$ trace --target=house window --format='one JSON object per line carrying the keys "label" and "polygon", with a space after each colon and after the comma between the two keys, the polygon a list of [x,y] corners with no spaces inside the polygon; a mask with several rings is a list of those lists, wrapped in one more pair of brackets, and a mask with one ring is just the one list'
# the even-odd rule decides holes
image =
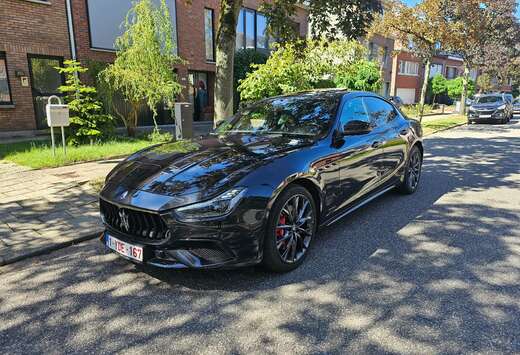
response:
{"label": "house window", "polygon": [[257,49],[267,49],[269,44],[268,42],[267,29],[267,20],[264,14],[257,13],[256,22],[256,32],[257,36],[256,41],[256,45]]}
{"label": "house window", "polygon": [[417,76],[419,72],[419,63],[415,62],[405,61],[400,60],[402,61],[399,61],[399,73],[400,75],[404,75]]}
{"label": "house window", "polygon": [[446,78],[449,79],[453,79],[457,77],[458,75],[458,69],[456,67],[452,67],[448,66],[446,68]]}
{"label": "house window", "polygon": [[441,64],[432,64],[430,68],[430,78],[432,78],[439,74],[443,75],[443,65]]}
{"label": "house window", "polygon": [[[115,50],[115,41],[124,31],[124,23],[127,15],[132,6],[133,1],[129,0],[108,1],[104,0],[87,0],[87,9],[89,25],[90,44],[91,48],[111,51]],[[177,47],[176,8],[176,0],[166,0],[166,4],[168,8],[172,24],[172,35],[175,46],[175,54],[178,54]],[[159,6],[161,2],[160,0],[152,0],[154,5]]]}
{"label": "house window", "polygon": [[0,104],[11,104],[12,102],[11,94],[10,89],[8,77],[7,66],[6,60],[5,53],[0,52]]}
{"label": "house window", "polygon": [[214,33],[214,9],[204,8],[205,34],[205,44],[206,60],[209,61],[214,62],[215,60]]}
{"label": "house window", "polygon": [[245,27],[246,31],[245,34],[246,44],[245,48],[250,48],[254,49],[255,47],[255,11],[251,10],[245,10]]}
{"label": "house window", "polygon": [[266,50],[270,48],[273,42],[271,38],[267,34],[267,19],[265,15],[254,10],[245,8],[240,11],[237,24],[236,47],[237,51],[244,48],[262,50]]}

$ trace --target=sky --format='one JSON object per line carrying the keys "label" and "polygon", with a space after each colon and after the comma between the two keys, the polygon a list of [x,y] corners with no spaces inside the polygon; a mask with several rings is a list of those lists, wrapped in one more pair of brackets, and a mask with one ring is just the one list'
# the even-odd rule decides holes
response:
{"label": "sky", "polygon": [[[420,1],[418,0],[405,0],[403,1],[409,5],[414,5]],[[520,19],[520,4],[517,9],[517,17],[519,17]]]}

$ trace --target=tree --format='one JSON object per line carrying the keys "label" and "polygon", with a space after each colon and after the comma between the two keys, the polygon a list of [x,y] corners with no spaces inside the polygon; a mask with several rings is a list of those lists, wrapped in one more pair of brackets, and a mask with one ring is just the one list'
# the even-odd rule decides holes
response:
{"label": "tree", "polygon": [[432,94],[434,95],[433,100],[433,104],[435,104],[436,97],[443,94],[447,93],[447,80],[444,76],[440,74],[437,74],[432,78],[431,82],[431,86]]}
{"label": "tree", "polygon": [[410,52],[422,60],[425,67],[424,78],[421,91],[420,102],[419,119],[422,120],[426,95],[427,91],[432,58],[436,55],[440,48],[440,46],[451,33],[450,23],[445,20],[444,11],[445,0],[423,0],[416,5],[412,7],[407,6],[398,0],[393,0],[388,3],[387,10],[382,17],[375,22],[371,32],[382,33],[391,33],[395,35],[403,47],[403,50]]}
{"label": "tree", "polygon": [[[516,0],[446,0],[446,17],[453,27],[452,34],[447,38],[445,43],[449,50],[459,55],[464,61],[464,73],[462,77],[461,110],[465,112],[466,99],[468,95],[468,87],[470,83],[470,71],[480,66],[488,66],[487,62],[495,55],[493,48],[498,45],[503,48],[511,44],[509,37],[515,38],[512,32],[518,32],[518,21],[514,15],[516,8]],[[498,66],[504,66],[503,62]]]}
{"label": "tree", "polygon": [[56,68],[60,73],[65,75],[65,85],[59,86],[59,91],[65,95],[65,102],[68,104],[70,112],[70,124],[69,129],[72,133],[69,137],[69,143],[76,145],[88,142],[92,144],[94,139],[99,139],[110,134],[113,128],[113,119],[110,115],[104,114],[102,104],[95,98],[97,90],[93,87],[87,86],[80,81],[80,74],[84,73],[88,70],[82,67],[78,61],[72,60],[66,60],[63,67]]}
{"label": "tree", "polygon": [[[256,100],[267,97],[310,89],[336,86],[335,80],[342,77],[354,78],[354,71],[361,68],[360,66],[353,70],[353,66],[366,57],[366,48],[356,41],[299,40],[281,45],[272,53],[265,64],[253,65],[254,71],[248,74],[238,87],[242,100],[247,101]],[[374,64],[376,70],[377,80],[380,80],[378,65]],[[366,81],[366,85],[375,81],[370,78]],[[361,80],[363,74],[359,74],[355,79]]]}
{"label": "tree", "polygon": [[[294,33],[293,27],[288,19],[296,13],[298,4],[304,4],[309,11],[312,29],[314,37],[326,36],[331,39],[341,34],[349,39],[356,38],[365,34],[367,28],[372,21],[375,13],[382,10],[381,0],[264,0],[262,10],[268,16],[268,33],[276,38],[285,39],[293,39],[299,35]],[[215,117],[216,121],[223,119],[233,114],[233,82],[229,79],[233,77],[234,57],[237,21],[243,0],[221,0],[216,40],[216,55],[215,104]]]}
{"label": "tree", "polygon": [[120,94],[130,105],[131,109],[130,117],[124,117],[124,123],[130,136],[134,136],[137,123],[139,109],[144,101],[152,112],[156,131],[157,125],[155,120],[157,106],[162,102],[172,105],[176,95],[180,93],[181,87],[174,72],[174,66],[183,61],[174,54],[174,46],[171,20],[165,0],[161,0],[160,7],[155,7],[151,0],[138,0],[133,6],[127,15],[124,25],[126,30],[116,41],[116,60],[99,74],[114,93]]}

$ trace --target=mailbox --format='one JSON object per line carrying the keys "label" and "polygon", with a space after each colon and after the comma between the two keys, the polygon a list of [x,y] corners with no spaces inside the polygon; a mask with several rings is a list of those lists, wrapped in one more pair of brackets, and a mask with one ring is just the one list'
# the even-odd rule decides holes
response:
{"label": "mailbox", "polygon": [[175,103],[175,119],[176,139],[188,139],[193,137],[193,128],[192,124],[193,120],[193,113],[192,106],[190,103],[183,102],[179,103]]}
{"label": "mailbox", "polygon": [[[48,98],[48,102],[46,108],[47,123],[50,128],[51,132],[51,137],[53,156],[57,155],[56,154],[55,149],[54,127],[61,127],[61,132],[63,148],[64,155],[66,155],[66,145],[64,127],[70,126],[69,109],[68,105],[63,105],[60,98],[54,94]],[[56,99],[58,102],[58,104],[51,104],[52,99]]]}
{"label": "mailbox", "polygon": [[[65,127],[69,126],[70,122],[69,115],[69,109],[68,105],[61,104],[61,100],[57,96],[53,95],[54,96],[49,97],[46,107],[47,125],[50,127]],[[55,97],[59,103],[57,104],[52,104],[51,101]]]}

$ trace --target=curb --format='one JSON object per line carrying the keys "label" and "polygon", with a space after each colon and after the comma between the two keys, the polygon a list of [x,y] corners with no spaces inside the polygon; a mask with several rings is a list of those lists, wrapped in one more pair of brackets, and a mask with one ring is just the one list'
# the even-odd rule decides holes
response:
{"label": "curb", "polygon": [[467,122],[463,123],[461,123],[453,126],[441,129],[433,132],[426,135],[424,135],[424,137],[428,137],[437,133],[445,131],[462,126],[467,125]]}
{"label": "curb", "polygon": [[74,238],[69,241],[53,244],[28,253],[22,255],[18,255],[10,258],[0,258],[0,267],[15,263],[24,260],[38,256],[44,255],[82,242],[93,239],[99,236],[102,230],[98,230],[100,231],[93,232],[80,237]]}

